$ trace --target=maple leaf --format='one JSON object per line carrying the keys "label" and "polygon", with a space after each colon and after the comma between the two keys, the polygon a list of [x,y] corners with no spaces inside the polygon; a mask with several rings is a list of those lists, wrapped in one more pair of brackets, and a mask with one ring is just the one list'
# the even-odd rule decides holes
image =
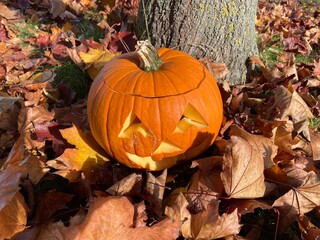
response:
{"label": "maple leaf", "polygon": [[265,165],[265,169],[270,168],[274,165],[273,158],[277,155],[277,151],[278,147],[274,144],[273,145],[272,140],[262,136],[251,134],[247,132],[243,129],[236,125],[233,125],[229,128],[231,129],[229,135],[231,136],[235,135],[247,140],[248,143],[254,147],[259,149],[261,154],[263,155],[264,165]]}
{"label": "maple leaf", "polygon": [[231,136],[231,139],[227,145],[222,168],[221,178],[225,188],[226,194],[231,198],[254,198],[261,197],[265,194],[266,188],[264,181],[264,163],[263,156],[259,148],[250,145],[247,141],[240,137],[236,136]]}
{"label": "maple leaf", "polygon": [[165,214],[175,221],[183,222],[180,229],[184,238],[189,239],[215,239],[220,238],[239,233],[241,225],[239,223],[238,213],[236,208],[231,214],[223,214],[221,217],[219,214],[219,201],[215,200],[208,203],[207,208],[199,213],[195,214],[191,214],[187,209],[189,204],[184,195],[180,192],[176,199],[170,206],[166,206]]}
{"label": "maple leaf", "polygon": [[89,48],[89,52],[79,52],[79,55],[86,65],[85,68],[92,80],[96,77],[97,73],[98,74],[105,64],[105,63],[109,61],[116,56],[120,54],[119,52],[112,53],[108,50],[104,50],[104,51],[97,49]]}
{"label": "maple leaf", "polygon": [[44,49],[48,47],[49,47],[49,46],[51,43],[50,35],[48,34],[44,34],[46,35],[40,35],[37,37],[36,44],[37,45],[42,49]]}
{"label": "maple leaf", "polygon": [[27,213],[28,209],[23,197],[21,193],[17,192],[8,204],[0,210],[0,239],[10,239],[12,236],[26,228],[27,218]]}
{"label": "maple leaf", "polygon": [[48,140],[52,141],[52,148],[55,152],[57,156],[61,155],[65,149],[66,148],[71,146],[70,144],[68,145],[61,135],[59,129],[63,127],[59,123],[51,121],[45,121],[41,123],[34,123],[34,131],[37,137],[37,141],[42,142],[46,140]]}
{"label": "maple leaf", "polygon": [[65,129],[60,130],[62,136],[71,144],[75,146],[75,148],[69,148],[65,149],[64,153],[55,159],[62,162],[63,162],[69,170],[84,171],[86,178],[93,180],[94,178],[95,169],[100,165],[103,165],[108,159],[104,155],[104,150],[101,149],[90,134],[79,129],[73,125],[72,127]]}
{"label": "maple leaf", "polygon": [[[188,200],[191,204],[190,208],[194,209],[195,213],[201,211],[207,208],[207,204],[216,199],[224,193],[224,187],[220,175],[221,170],[220,169],[220,165],[223,161],[222,156],[213,156],[210,157],[194,161],[192,166],[198,166],[199,170],[192,175],[187,191],[188,195]],[[219,166],[219,168],[216,167]]]}
{"label": "maple leaf", "polygon": [[307,105],[297,92],[292,89],[289,89],[283,86],[278,86],[275,90],[275,102],[273,108],[278,107],[280,111],[279,116],[280,119],[283,119],[287,117],[291,117],[293,122],[295,131],[298,133],[302,133],[305,138],[310,141],[310,136],[308,124],[308,118],[315,118]]}
{"label": "maple leaf", "polygon": [[320,176],[313,172],[309,172],[304,182],[297,188],[293,188],[284,195],[279,198],[273,203],[273,207],[276,207],[280,212],[283,219],[281,223],[285,226],[289,226],[298,216],[308,212],[312,210],[316,207],[320,205]]}
{"label": "maple leaf", "polygon": [[48,239],[71,240],[128,240],[156,240],[160,239],[167,240],[175,240],[179,235],[179,223],[174,223],[169,219],[165,219],[155,224],[151,227],[147,227],[145,222],[141,224],[138,222],[146,218],[142,212],[144,208],[142,203],[134,205],[125,197],[99,197],[101,198],[96,198],[91,202],[87,216],[84,211],[79,211],[70,221],[70,227],[65,227],[62,222],[50,223],[38,226],[31,229],[27,229],[13,238],[13,240],[17,240],[32,239],[37,240]]}

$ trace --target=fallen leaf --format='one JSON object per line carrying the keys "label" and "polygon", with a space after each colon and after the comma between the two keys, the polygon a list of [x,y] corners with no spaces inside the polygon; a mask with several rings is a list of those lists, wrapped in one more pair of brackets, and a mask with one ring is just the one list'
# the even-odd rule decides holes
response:
{"label": "fallen leaf", "polygon": [[224,155],[224,159],[222,169],[221,178],[225,188],[227,195],[231,198],[255,198],[264,196],[266,190],[266,186],[264,182],[264,164],[263,155],[260,151],[260,149],[249,144],[247,141],[240,137],[236,136],[231,136],[231,139],[228,144]]}
{"label": "fallen leaf", "polygon": [[[189,209],[193,209],[194,212],[198,212],[202,211],[207,208],[207,206],[211,201],[216,200],[224,193],[224,187],[220,175],[221,170],[216,168],[200,168],[197,172],[193,174],[189,183],[187,198],[190,203]],[[216,162],[215,160],[212,161]]]}
{"label": "fallen leaf", "polygon": [[20,192],[16,192],[16,193],[10,201],[2,208],[0,208],[0,239],[10,239],[12,236],[26,228],[27,219],[27,215],[28,209],[23,197],[21,193]]}
{"label": "fallen leaf", "polygon": [[232,214],[223,214],[221,217],[219,214],[219,201],[215,200],[209,202],[207,208],[199,213],[195,214],[191,214],[189,210],[189,204],[183,193],[180,191],[176,198],[177,199],[165,208],[165,214],[170,218],[177,222],[182,222],[180,229],[182,234],[185,239],[213,239],[222,238],[231,235],[239,233],[241,225],[240,226],[239,221],[237,209],[232,210]]}
{"label": "fallen leaf", "polygon": [[94,79],[98,73],[99,73],[106,63],[116,56],[120,54],[121,53],[115,52],[117,53],[112,53],[108,50],[103,51],[99,49],[95,49],[89,48],[89,52],[79,52],[79,55],[86,65],[85,68],[92,80],[93,79]]}
{"label": "fallen leaf", "polygon": [[244,139],[251,145],[255,148],[259,149],[263,157],[265,170],[274,166],[273,158],[277,155],[277,151],[278,147],[273,143],[271,139],[264,137],[265,136],[251,134],[243,129],[236,125],[232,125],[230,128],[230,132],[229,135],[232,136],[238,136]]}
{"label": "fallen leaf", "polygon": [[1,16],[9,20],[17,19],[21,16],[19,16],[19,11],[17,10],[12,10],[7,7],[3,2],[0,2],[0,16]]}
{"label": "fallen leaf", "polygon": [[66,208],[66,204],[71,201],[74,195],[69,194],[61,192],[57,192],[56,190],[53,190],[49,191],[39,195],[38,198],[37,206],[36,211],[34,218],[35,223],[37,224],[45,222],[47,222],[53,214],[57,211],[61,209]]}
{"label": "fallen leaf", "polygon": [[71,226],[63,229],[62,234],[65,240],[80,240],[84,239],[89,240],[101,240],[105,239],[120,240],[156,240],[160,239],[167,240],[176,239],[179,235],[179,225],[181,224],[174,223],[169,219],[162,220],[151,227],[139,227],[133,228],[133,224],[135,220],[135,208],[127,197],[105,197],[103,198],[97,198],[92,201],[87,215],[83,222],[79,225],[71,224]]}
{"label": "fallen leaf", "polygon": [[66,6],[67,6],[64,2],[63,0],[49,0],[49,1],[51,5],[51,9],[50,7],[49,11],[52,15],[53,18],[55,18],[59,16],[61,16],[63,19],[66,10]]}
{"label": "fallen leaf", "polygon": [[63,137],[71,144],[75,146],[75,148],[69,148],[65,149],[64,153],[55,159],[62,162],[66,165],[68,169],[73,170],[80,171],[84,171],[86,178],[91,179],[91,180],[95,178],[94,174],[97,167],[106,163],[108,160],[105,156],[99,153],[103,151],[94,140],[88,132],[84,132],[73,125],[72,127],[60,130]]}
{"label": "fallen leaf", "polygon": [[[211,222],[207,222],[204,224],[196,238],[197,239],[216,239],[228,236],[237,234],[240,232],[241,226],[239,223],[238,215],[237,210],[236,210],[229,214],[224,214],[221,216],[215,221]],[[218,212],[218,208],[216,206],[214,211]],[[197,221],[197,218],[193,220]],[[208,217],[208,219],[210,218],[212,217]]]}
{"label": "fallen leaf", "polygon": [[162,208],[162,202],[165,189],[165,187],[167,176],[167,169],[165,169],[160,176],[156,177],[152,174],[153,173],[147,172],[147,174],[146,185],[143,192],[144,198],[145,199],[150,202],[151,208],[150,210],[154,213],[159,217],[161,217],[163,211]]}
{"label": "fallen leaf", "polygon": [[271,209],[272,207],[271,205],[266,202],[263,202],[263,200],[249,199],[230,199],[232,200],[228,201],[228,212],[235,211],[233,210],[238,209],[238,213],[239,215],[243,215],[249,213],[254,213],[255,209],[260,208],[265,210],[266,209]]}
{"label": "fallen leaf", "polygon": [[21,108],[18,119],[18,129],[23,136],[24,140],[25,147],[30,150],[36,148],[40,149],[44,146],[44,142],[39,142],[35,140],[32,137],[32,135],[34,128],[33,122],[41,123],[45,121],[50,121],[54,118],[54,114],[46,109],[41,105],[37,106],[32,106],[28,107],[24,106]]}
{"label": "fallen leaf", "polygon": [[4,97],[0,96],[0,115],[1,113],[1,112],[9,109],[18,101],[22,99],[19,97]]}
{"label": "fallen leaf", "polygon": [[310,136],[308,124],[308,118],[315,118],[307,105],[297,92],[292,89],[290,90],[283,86],[278,86],[275,90],[275,101],[274,105],[272,109],[275,107],[279,108],[280,111],[279,116],[280,119],[284,119],[286,117],[291,117],[293,122],[295,131],[298,133],[302,133],[305,138],[310,141]]}
{"label": "fallen leaf", "polygon": [[311,129],[310,130],[310,134],[311,142],[310,142],[312,150],[312,154],[313,160],[320,160],[320,133],[315,131]]}
{"label": "fallen leaf", "polygon": [[295,220],[296,220],[299,215],[302,215],[312,210],[316,207],[320,205],[320,176],[313,172],[309,172],[303,184],[297,188],[293,188],[284,195],[279,198],[273,203],[273,207],[276,207],[280,212],[280,216],[282,216],[282,224],[284,230],[288,226]]}
{"label": "fallen leaf", "polygon": [[133,196],[135,192],[137,194],[140,192],[141,188],[142,178],[141,174],[140,174],[133,173],[128,176],[122,179],[116,183],[108,189],[105,191],[114,196],[123,196],[133,194]]}

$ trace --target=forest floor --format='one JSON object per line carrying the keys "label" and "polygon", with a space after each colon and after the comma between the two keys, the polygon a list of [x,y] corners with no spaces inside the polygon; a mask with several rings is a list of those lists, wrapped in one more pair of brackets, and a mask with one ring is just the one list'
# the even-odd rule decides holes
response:
{"label": "forest floor", "polygon": [[[231,87],[225,83],[220,86],[224,107],[224,120],[218,137],[212,147],[196,159],[163,171],[151,172],[127,168],[110,158],[97,146],[90,133],[87,117],[86,99],[92,81],[105,62],[122,53],[136,49],[136,39],[131,30],[136,15],[138,0],[129,1],[125,4],[114,0],[97,1],[92,0],[64,1],[57,0],[37,1],[21,0],[17,1],[5,0],[0,2],[0,193],[0,239],[96,239],[251,239],[317,239],[320,235],[320,96],[320,2],[305,0],[260,1],[257,13],[256,25],[260,55],[251,58],[249,64],[248,82],[244,85]],[[225,77],[229,70],[221,63],[213,63],[208,60],[207,65],[219,79]]]}

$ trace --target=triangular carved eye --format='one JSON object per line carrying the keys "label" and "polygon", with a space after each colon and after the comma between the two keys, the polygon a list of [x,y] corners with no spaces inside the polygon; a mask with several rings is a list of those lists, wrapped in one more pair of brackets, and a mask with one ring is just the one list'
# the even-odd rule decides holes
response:
{"label": "triangular carved eye", "polygon": [[175,133],[185,133],[191,126],[195,126],[199,129],[201,129],[209,126],[208,125],[207,123],[199,112],[190,104],[188,104],[174,132]]}
{"label": "triangular carved eye", "polygon": [[120,132],[118,136],[121,138],[130,138],[134,132],[139,132],[145,137],[149,136],[153,136],[153,135],[150,131],[133,112],[131,112],[126,119]]}

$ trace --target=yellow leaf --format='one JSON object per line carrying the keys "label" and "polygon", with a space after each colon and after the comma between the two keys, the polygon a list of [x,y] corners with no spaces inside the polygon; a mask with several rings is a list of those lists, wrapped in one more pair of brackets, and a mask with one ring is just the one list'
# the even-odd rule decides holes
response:
{"label": "yellow leaf", "polygon": [[90,48],[88,52],[80,52],[79,54],[81,58],[88,67],[87,70],[88,74],[93,80],[96,76],[98,74],[105,64],[105,63],[109,61],[114,57],[120,54],[121,53],[111,53],[110,51],[106,50],[103,51],[98,49],[94,49]]}
{"label": "yellow leaf", "polygon": [[67,148],[62,155],[57,158],[56,160],[62,161],[70,170],[83,171],[86,177],[90,179],[92,178],[95,170],[99,165],[103,165],[108,159],[103,155],[103,151],[97,144],[90,134],[79,129],[75,125],[73,127],[61,130],[61,134],[67,141],[75,146],[75,148]]}

